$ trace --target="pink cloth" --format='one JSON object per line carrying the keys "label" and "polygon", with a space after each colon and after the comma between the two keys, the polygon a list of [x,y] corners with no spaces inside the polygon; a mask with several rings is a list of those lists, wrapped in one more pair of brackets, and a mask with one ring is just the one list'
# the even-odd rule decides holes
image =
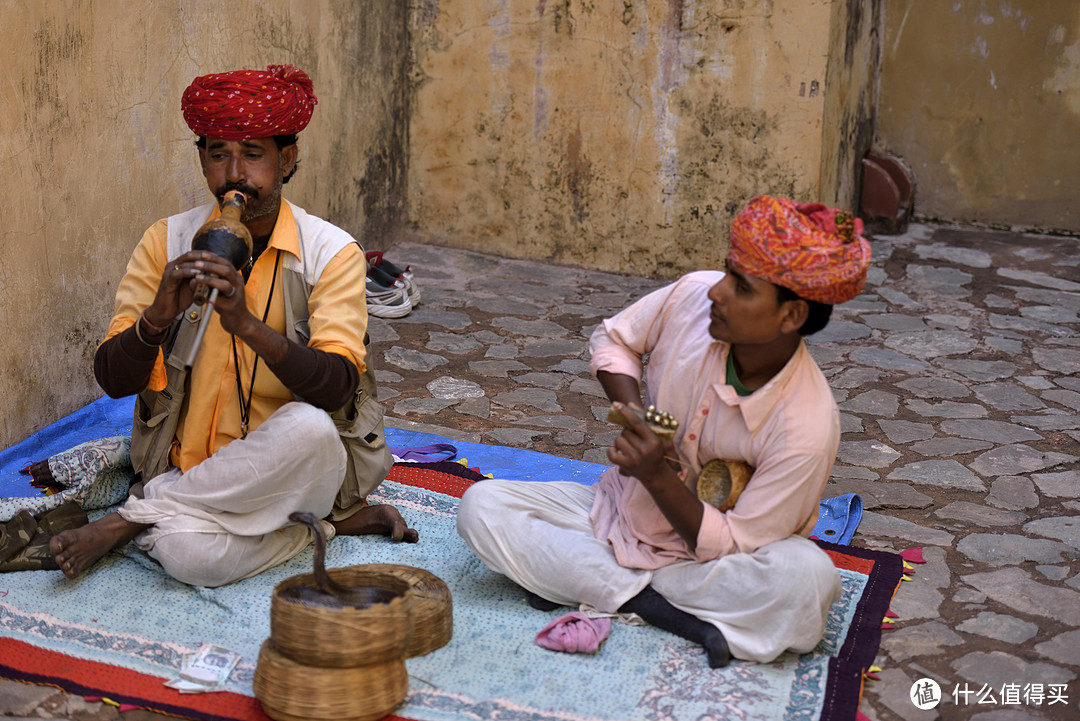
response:
{"label": "pink cloth", "polygon": [[821,493],[831,471],[840,438],[839,413],[825,378],[802,343],[781,372],[751,395],[740,397],[726,382],[727,344],[708,335],[710,306],[707,291],[725,275],[717,270],[689,274],[648,295],[599,325],[590,339],[591,368],[641,378],[644,354],[649,354],[646,402],[672,414],[680,423],[674,442],[692,490],[703,465],[712,459],[743,460],[757,469],[733,510],[723,513],[704,502],[704,514],[694,553],[662,515],[648,491],[634,478],[622,476],[614,466],[605,472],[595,486],[596,493],[590,516],[597,539],[608,540],[621,566],[639,569],[657,569],[685,559],[706,561],[737,552],[749,552],[795,534],[807,537],[816,523]]}
{"label": "pink cloth", "polygon": [[550,650],[571,653],[595,653],[610,634],[611,621],[608,617],[592,618],[581,612],[570,612],[553,620],[538,633],[535,639],[535,644]]}

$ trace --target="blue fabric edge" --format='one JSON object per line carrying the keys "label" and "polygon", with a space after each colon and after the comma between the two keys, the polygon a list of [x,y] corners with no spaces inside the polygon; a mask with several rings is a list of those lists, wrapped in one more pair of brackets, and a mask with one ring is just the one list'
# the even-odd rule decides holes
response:
{"label": "blue fabric edge", "polygon": [[[28,477],[19,471],[26,466],[67,450],[88,440],[120,435],[130,435],[134,406],[134,397],[115,399],[105,396],[36,432],[24,440],[0,452],[0,497],[30,497],[38,495],[38,490],[30,486]],[[466,466],[478,469],[480,473],[498,478],[547,482],[554,481],[569,481],[587,485],[593,485],[608,466],[591,462],[564,458],[545,453],[512,447],[457,441],[432,433],[386,427],[386,442],[392,448],[423,446],[438,443],[447,443],[457,448],[457,459],[464,459]],[[844,494],[835,498],[822,500],[818,520],[812,532],[814,536],[833,543],[848,545],[862,517],[862,500],[855,494]]]}

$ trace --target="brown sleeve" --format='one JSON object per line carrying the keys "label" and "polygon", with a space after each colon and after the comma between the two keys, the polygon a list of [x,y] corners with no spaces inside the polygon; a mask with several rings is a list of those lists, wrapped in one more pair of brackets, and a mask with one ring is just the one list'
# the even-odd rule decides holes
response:
{"label": "brown sleeve", "polygon": [[159,350],[157,346],[150,346],[140,340],[136,334],[136,325],[132,326],[108,339],[99,346],[94,357],[94,371],[96,379],[103,390],[112,398],[120,398],[136,394],[146,388],[155,364]]}
{"label": "brown sleeve", "polygon": [[[268,367],[294,395],[328,412],[333,412],[344,406],[352,397],[359,383],[359,372],[355,365],[343,356],[290,342],[286,356],[277,364],[267,363]],[[159,348],[148,346],[137,338],[134,325],[99,345],[95,354],[94,363],[95,376],[100,386],[110,397],[117,398],[133,395],[147,388]]]}
{"label": "brown sleeve", "polygon": [[341,355],[290,342],[288,350],[284,358],[276,364],[267,363],[268,367],[291,392],[308,403],[331,413],[340,409],[352,398],[359,384],[359,371],[353,363]]}

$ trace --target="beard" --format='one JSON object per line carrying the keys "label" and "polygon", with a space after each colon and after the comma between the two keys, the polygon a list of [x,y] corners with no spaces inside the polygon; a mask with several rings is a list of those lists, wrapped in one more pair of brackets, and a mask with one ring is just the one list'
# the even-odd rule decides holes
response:
{"label": "beard", "polygon": [[237,190],[244,194],[246,198],[245,208],[241,216],[241,223],[259,219],[276,212],[280,206],[281,194],[283,183],[283,163],[279,158],[279,171],[276,177],[272,188],[265,192],[247,183],[227,183],[219,188],[215,193],[219,206],[222,204],[225,194],[232,190]]}
{"label": "beard", "polygon": [[264,194],[258,194],[250,200],[241,216],[241,221],[244,222],[255,220],[277,212],[280,204],[282,183],[279,175],[279,178],[269,193]]}

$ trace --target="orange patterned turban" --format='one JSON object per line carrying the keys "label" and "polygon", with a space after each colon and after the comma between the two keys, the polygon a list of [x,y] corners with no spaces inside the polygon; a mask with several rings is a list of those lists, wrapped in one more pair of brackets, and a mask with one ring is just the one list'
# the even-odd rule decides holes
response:
{"label": "orange patterned turban", "polygon": [[192,131],[200,136],[231,140],[241,140],[299,133],[309,123],[317,101],[310,77],[303,71],[290,65],[269,65],[265,71],[243,70],[207,75],[196,78],[184,92],[181,101],[183,116]]}
{"label": "orange patterned turban", "polygon": [[862,290],[870,260],[870,245],[862,236],[862,221],[843,211],[818,204],[797,204],[788,199],[758,196],[732,221],[728,262],[739,271],[790,289],[805,299],[832,305],[854,299]]}

